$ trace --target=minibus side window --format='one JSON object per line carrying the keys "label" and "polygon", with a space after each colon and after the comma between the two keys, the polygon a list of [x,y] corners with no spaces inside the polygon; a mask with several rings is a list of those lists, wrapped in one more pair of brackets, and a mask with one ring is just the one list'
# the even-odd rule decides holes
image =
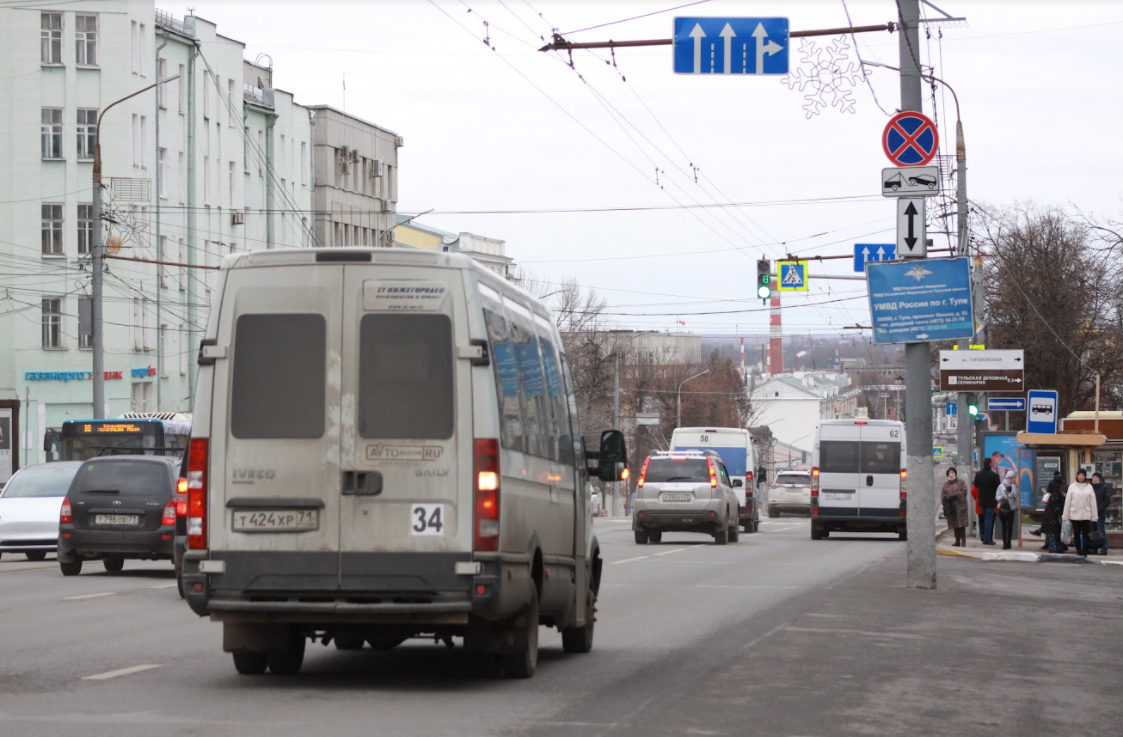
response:
{"label": "minibus side window", "polygon": [[485,323],[493,357],[493,372],[495,377],[501,428],[501,442],[503,447],[516,451],[525,452],[525,438],[522,431],[523,425],[520,397],[520,382],[518,365],[514,347],[511,341],[508,322],[504,317],[489,309],[484,308]]}

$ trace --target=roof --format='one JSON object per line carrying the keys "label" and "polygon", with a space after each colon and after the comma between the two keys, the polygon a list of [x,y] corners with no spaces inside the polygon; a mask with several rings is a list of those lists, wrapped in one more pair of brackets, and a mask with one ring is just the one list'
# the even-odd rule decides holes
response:
{"label": "roof", "polygon": [[308,109],[316,111],[330,111],[341,116],[351,119],[364,125],[369,126],[396,137],[401,137],[396,132],[347,112],[326,104],[318,105],[305,105]]}
{"label": "roof", "polygon": [[1043,445],[1048,446],[1077,447],[1092,448],[1101,446],[1107,442],[1106,436],[1099,434],[1067,433],[1048,434],[1044,433],[1030,433],[1021,430],[1016,436],[1017,442],[1024,445],[1037,446]]}

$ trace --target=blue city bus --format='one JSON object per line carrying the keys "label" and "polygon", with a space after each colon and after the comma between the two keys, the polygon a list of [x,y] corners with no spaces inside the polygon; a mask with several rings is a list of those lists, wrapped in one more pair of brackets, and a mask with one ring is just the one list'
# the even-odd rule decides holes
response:
{"label": "blue city bus", "polygon": [[117,419],[64,421],[60,431],[49,431],[45,441],[53,460],[65,461],[82,460],[107,455],[182,455],[187,446],[191,428],[191,415],[176,413],[128,413]]}

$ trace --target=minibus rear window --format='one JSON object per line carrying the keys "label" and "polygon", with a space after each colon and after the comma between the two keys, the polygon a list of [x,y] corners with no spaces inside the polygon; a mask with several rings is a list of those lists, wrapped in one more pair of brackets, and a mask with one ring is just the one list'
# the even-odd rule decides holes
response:
{"label": "minibus rear window", "polygon": [[326,369],[326,322],[321,314],[244,314],[238,318],[235,333],[231,398],[231,433],[241,439],[316,438],[323,435],[325,423]]}
{"label": "minibus rear window", "polygon": [[454,420],[453,365],[451,323],[447,315],[399,315],[369,314],[363,316],[360,325],[359,384],[359,432],[365,438],[446,439],[452,437]]}
{"label": "minibus rear window", "polygon": [[820,444],[820,460],[819,465],[821,473],[859,473],[859,463],[860,443],[856,441],[834,441],[822,440]]}
{"label": "minibus rear window", "polygon": [[885,442],[862,441],[861,473],[870,474],[899,474],[901,467],[901,446],[899,441]]}

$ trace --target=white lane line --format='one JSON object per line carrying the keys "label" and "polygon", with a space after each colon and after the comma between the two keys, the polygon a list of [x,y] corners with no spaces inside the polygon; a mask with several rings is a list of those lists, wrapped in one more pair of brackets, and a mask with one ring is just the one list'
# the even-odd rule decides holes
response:
{"label": "white lane line", "polygon": [[158,668],[163,666],[157,664],[144,664],[107,672],[83,677],[81,680],[105,680],[150,670]]}
{"label": "white lane line", "polygon": [[650,558],[652,556],[646,556],[646,555],[615,561],[611,561],[609,565],[614,565],[627,563]]}
{"label": "white lane line", "polygon": [[773,532],[780,532],[793,529],[807,529],[807,525],[803,524],[797,524],[795,525],[791,525],[762,530],[757,534],[765,534]]}
{"label": "white lane line", "polygon": [[653,554],[656,556],[662,556],[684,551],[689,549],[687,548],[679,548]]}
{"label": "white lane line", "polygon": [[102,592],[100,593],[72,596],[63,598],[64,601],[73,601],[90,599],[111,596],[116,595],[116,592]]}
{"label": "white lane line", "polygon": [[146,588],[153,589],[165,589],[177,587],[178,583],[170,583],[169,584],[165,584],[150,586]]}

